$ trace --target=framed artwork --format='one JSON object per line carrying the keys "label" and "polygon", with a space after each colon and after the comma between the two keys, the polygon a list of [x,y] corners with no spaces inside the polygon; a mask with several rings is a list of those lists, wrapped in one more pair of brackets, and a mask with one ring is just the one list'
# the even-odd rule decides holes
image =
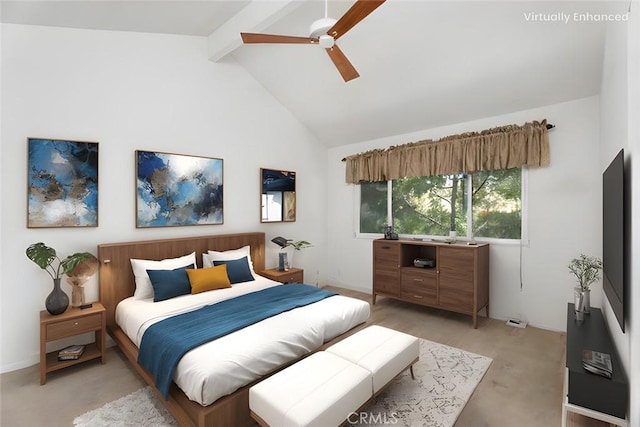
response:
{"label": "framed artwork", "polygon": [[270,222],[292,222],[296,221],[296,172],[261,168],[260,170],[261,188],[261,222],[265,223]]}
{"label": "framed artwork", "polygon": [[219,224],[223,224],[223,159],[137,150],[136,155],[136,228]]}
{"label": "framed artwork", "polygon": [[34,138],[28,138],[27,214],[27,228],[82,227],[98,227],[98,143]]}

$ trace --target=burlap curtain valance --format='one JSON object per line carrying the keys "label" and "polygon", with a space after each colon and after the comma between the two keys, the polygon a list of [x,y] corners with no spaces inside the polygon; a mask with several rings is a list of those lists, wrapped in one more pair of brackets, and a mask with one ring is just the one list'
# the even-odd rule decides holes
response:
{"label": "burlap curtain valance", "polygon": [[523,126],[510,125],[477,132],[473,132],[445,137],[437,141],[427,140],[381,149],[374,150],[346,157],[346,183],[352,183],[385,181],[406,177],[440,175],[462,173],[471,173],[487,170],[495,170],[526,166],[547,166],[549,162],[549,149],[547,121],[525,123]]}

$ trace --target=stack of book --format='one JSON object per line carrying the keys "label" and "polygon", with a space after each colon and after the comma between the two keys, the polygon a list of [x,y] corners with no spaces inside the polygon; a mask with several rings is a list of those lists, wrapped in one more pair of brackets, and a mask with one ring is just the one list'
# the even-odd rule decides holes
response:
{"label": "stack of book", "polygon": [[72,360],[76,360],[80,358],[84,351],[85,347],[84,345],[72,345],[61,349],[58,353],[58,361]]}
{"label": "stack of book", "polygon": [[588,371],[601,376],[608,378],[612,378],[612,367],[611,358],[609,354],[590,350],[583,350],[583,357],[582,364],[584,368]]}

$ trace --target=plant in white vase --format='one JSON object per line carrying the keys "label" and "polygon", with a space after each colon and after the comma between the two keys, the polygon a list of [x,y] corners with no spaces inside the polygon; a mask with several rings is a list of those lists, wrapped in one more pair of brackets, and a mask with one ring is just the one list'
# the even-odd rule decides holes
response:
{"label": "plant in white vase", "polygon": [[578,312],[590,313],[590,285],[599,279],[599,271],[602,270],[602,260],[597,257],[588,256],[584,254],[580,254],[580,256],[571,260],[568,267],[570,271],[576,278],[579,284],[580,285],[575,287],[576,305],[575,310]]}
{"label": "plant in white vase", "polygon": [[286,239],[286,244],[281,249],[285,249],[292,246],[293,250],[289,255],[288,266],[286,267],[287,271],[289,267],[293,267],[293,255],[295,251],[299,251],[304,248],[311,246],[311,243],[305,240],[294,241],[290,239]]}

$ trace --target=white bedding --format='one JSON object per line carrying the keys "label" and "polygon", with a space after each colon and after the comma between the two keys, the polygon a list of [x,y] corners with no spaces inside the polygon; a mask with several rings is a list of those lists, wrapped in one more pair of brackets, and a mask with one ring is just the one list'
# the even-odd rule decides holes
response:
{"label": "white bedding", "polygon": [[[281,365],[316,349],[326,342],[367,320],[370,313],[369,304],[364,301],[339,295],[283,313],[191,350],[179,362],[173,380],[190,399],[205,406],[272,371]],[[205,305],[281,284],[258,275],[255,281],[236,284],[229,288],[178,297],[154,303],[152,299],[138,299],[128,298],[119,303],[116,309],[116,322],[137,347],[146,329],[151,325],[172,315],[194,310]]]}

